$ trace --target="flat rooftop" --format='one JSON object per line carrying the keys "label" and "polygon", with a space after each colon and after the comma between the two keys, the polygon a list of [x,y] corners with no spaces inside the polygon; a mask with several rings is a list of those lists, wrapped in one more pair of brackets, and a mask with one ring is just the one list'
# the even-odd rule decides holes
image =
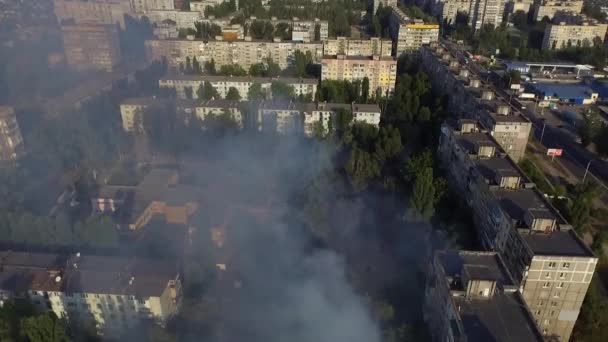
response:
{"label": "flat rooftop", "polygon": [[478,271],[483,269],[483,273],[481,276],[485,279],[490,278],[497,281],[504,286],[508,286],[515,285],[509,273],[502,263],[498,256],[495,252],[471,251],[448,250],[437,252],[437,255],[443,266],[445,274],[450,277],[460,276],[461,272],[464,267],[468,266],[467,270],[474,270]]}
{"label": "flat rooftop", "polygon": [[512,342],[543,341],[542,336],[536,327],[536,324],[528,311],[523,301],[517,292],[510,293],[499,293],[490,299],[476,299],[454,298],[455,305],[461,309],[459,313],[465,332],[468,341],[489,341]]}
{"label": "flat rooftop", "polygon": [[475,160],[475,162],[477,169],[482,175],[483,177],[487,179],[489,183],[493,183],[497,174],[503,177],[520,177],[523,181],[524,175],[520,171],[509,158],[505,157],[495,156],[494,157],[485,159],[481,159]]}
{"label": "flat rooftop", "polygon": [[529,234],[523,233],[521,236],[535,255],[555,255],[579,257],[592,257],[594,256],[592,252],[580,239],[575,233],[574,231],[561,231],[557,230],[547,234]]}
{"label": "flat rooftop", "polygon": [[472,132],[468,133],[463,133],[457,136],[457,140],[460,146],[471,154],[475,154],[478,152],[477,149],[478,146],[491,146],[497,149],[500,149],[499,145],[492,139],[491,139],[487,133],[481,132]]}

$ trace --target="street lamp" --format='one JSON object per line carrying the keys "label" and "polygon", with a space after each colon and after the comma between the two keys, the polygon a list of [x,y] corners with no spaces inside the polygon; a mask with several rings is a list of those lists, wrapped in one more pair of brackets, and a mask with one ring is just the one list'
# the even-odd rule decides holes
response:
{"label": "street lamp", "polygon": [[589,162],[587,164],[585,171],[584,176],[582,180],[583,184],[585,182],[587,174],[588,174],[589,168],[592,161],[593,160],[589,160]]}
{"label": "street lamp", "polygon": [[542,146],[542,142],[544,135],[546,125],[546,121],[543,117],[541,120],[543,123],[543,125],[540,138],[540,143]]}

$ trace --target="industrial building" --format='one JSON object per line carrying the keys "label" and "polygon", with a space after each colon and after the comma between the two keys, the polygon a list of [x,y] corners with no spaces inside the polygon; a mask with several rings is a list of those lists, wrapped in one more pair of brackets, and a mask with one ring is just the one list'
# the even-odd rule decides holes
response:
{"label": "industrial building", "polygon": [[396,80],[397,66],[397,61],[392,57],[378,57],[380,56],[367,57],[349,56],[339,55],[337,56],[325,56],[322,61],[322,67],[321,80],[336,80],[353,82],[354,81],[361,81],[366,77],[369,81],[369,96],[374,96],[378,90],[384,96],[392,95],[394,89]]}
{"label": "industrial building", "polygon": [[457,342],[474,341],[536,342],[544,341],[532,315],[525,304],[516,284],[498,253],[489,252],[447,250],[436,252],[428,268],[423,314],[433,341],[453,341]]}
{"label": "industrial building", "polygon": [[181,279],[176,262],[130,257],[113,257],[76,254],[68,255],[45,253],[30,253],[5,250],[0,252],[0,289],[3,299],[28,297],[39,311],[53,311],[59,318],[77,317],[80,322],[93,324],[101,335],[110,339],[119,337],[124,333],[136,329],[144,322],[153,322],[162,325],[177,314],[181,305],[182,291]]}
{"label": "industrial building", "polygon": [[113,71],[121,62],[121,56],[117,25],[88,24],[79,24],[77,25],[63,25],[62,28],[63,41],[67,64],[71,67],[77,70],[102,70],[108,72]]}
{"label": "industrial building", "polygon": [[477,120],[490,132],[500,145],[515,161],[519,161],[524,156],[528,140],[532,127],[531,122],[518,110],[510,106],[506,100],[501,99],[496,96],[494,87],[478,77],[469,67],[466,63],[462,62],[440,43],[432,46],[423,48],[421,61],[435,88],[443,94],[448,95],[448,108],[456,118],[465,118]]}
{"label": "industrial building", "polygon": [[485,249],[498,252],[512,276],[543,335],[563,341],[569,340],[595,269],[598,260],[560,214],[535,187],[516,164],[501,148],[493,136],[474,120],[461,120],[457,122],[447,122],[442,127],[438,152],[441,164],[447,171],[449,183],[473,211],[473,217],[479,241]]}
{"label": "industrial building", "polygon": [[0,161],[12,161],[17,159],[24,154],[24,146],[22,137],[16,117],[15,113],[12,107],[4,106],[0,106]]}
{"label": "industrial building", "polygon": [[535,83],[529,85],[530,91],[534,92],[539,101],[550,102],[558,102],[566,104],[592,104],[596,103],[599,97],[598,93],[590,87],[584,84],[568,84],[546,83]]}

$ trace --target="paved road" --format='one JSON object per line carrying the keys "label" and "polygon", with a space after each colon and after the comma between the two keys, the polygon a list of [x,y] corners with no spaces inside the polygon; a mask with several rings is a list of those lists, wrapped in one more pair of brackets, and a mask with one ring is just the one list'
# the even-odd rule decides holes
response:
{"label": "paved road", "polygon": [[[571,173],[581,180],[584,176],[587,164],[591,161],[587,178],[593,179],[605,189],[608,190],[606,184],[608,181],[608,162],[597,158],[597,155],[583,148],[569,136],[557,128],[550,125],[544,125],[543,121],[530,109],[526,107],[522,114],[528,118],[533,123],[533,134],[540,142],[542,134],[542,145],[546,148],[559,148],[563,149],[563,154],[560,161]],[[450,42],[443,40],[444,45],[453,53],[457,56],[461,63],[467,63],[467,68],[479,78],[488,80],[489,78],[486,70],[475,63],[468,63],[469,59],[460,51],[456,45]],[[521,112],[515,105],[516,99],[512,99],[505,90],[499,87],[494,87],[497,95],[507,102],[511,99],[510,104],[512,111]]]}

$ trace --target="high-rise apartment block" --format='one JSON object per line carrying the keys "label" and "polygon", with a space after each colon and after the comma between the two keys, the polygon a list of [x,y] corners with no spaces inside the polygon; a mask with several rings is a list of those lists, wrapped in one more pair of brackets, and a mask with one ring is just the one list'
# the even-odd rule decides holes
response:
{"label": "high-rise apartment block", "polygon": [[181,304],[182,292],[181,279],[176,263],[151,259],[84,255],[64,255],[45,253],[26,253],[7,250],[0,252],[0,277],[8,281],[2,281],[0,289],[4,298],[29,298],[40,311],[52,311],[59,317],[77,317],[80,322],[93,324],[105,338],[118,338],[124,333],[137,329],[141,323],[151,321],[162,325],[177,313]]}
{"label": "high-rise apartment block", "polygon": [[438,41],[439,37],[439,24],[426,23],[421,19],[411,18],[406,15],[397,5],[391,7],[392,11],[390,18],[390,33],[392,38],[395,43],[395,52],[397,57],[404,53],[417,53],[422,46]]}
{"label": "high-rise apartment block", "polygon": [[322,61],[322,65],[321,80],[359,81],[363,81],[366,77],[369,81],[369,96],[374,96],[378,90],[384,96],[392,94],[395,87],[397,68],[397,61],[392,57],[381,57],[377,56],[369,57],[362,57],[338,55],[339,56],[325,56]]}
{"label": "high-rise apartment block", "polygon": [[54,0],[54,8],[55,14],[60,23],[66,20],[72,20],[77,24],[83,23],[86,24],[101,24],[114,25],[118,23],[124,29],[124,15],[133,13],[130,0],[90,0],[86,1],[78,0]]}
{"label": "high-rise apartment block", "polygon": [[461,251],[449,250],[436,252],[430,263],[427,275],[423,313],[433,341],[452,341],[456,342],[477,341],[531,342],[540,342],[544,341],[532,315],[525,305],[517,286],[499,254],[494,252]]}
{"label": "high-rise apartment block", "polygon": [[175,22],[175,26],[179,29],[195,29],[195,23],[199,22],[203,19],[200,13],[196,11],[188,11],[157,9],[152,10],[148,10],[146,14],[152,24],[162,24],[164,21],[169,20]]}
{"label": "high-rise apartment block", "polygon": [[397,0],[372,0],[372,6],[373,10],[372,14],[375,14],[380,6],[381,4],[383,7],[394,6],[392,5],[396,6],[398,2]]}
{"label": "high-rise apartment block", "polygon": [[0,161],[5,161],[16,160],[22,155],[24,150],[23,141],[15,113],[12,107],[0,106]]}
{"label": "high-rise apartment block", "polygon": [[469,25],[476,29],[480,29],[483,25],[490,24],[497,28],[503,22],[503,16],[506,0],[471,0],[468,13],[469,17]]}
{"label": "high-rise apartment block", "polygon": [[162,88],[170,88],[175,89],[178,98],[187,99],[186,92],[191,91],[185,89],[191,89],[193,94],[193,99],[198,99],[197,91],[202,84],[209,82],[215,89],[221,98],[225,98],[230,88],[235,88],[243,100],[248,100],[248,95],[250,87],[254,84],[260,85],[262,91],[267,98],[271,98],[271,87],[273,82],[280,82],[292,88],[295,96],[308,97],[313,100],[316,94],[318,81],[313,78],[281,78],[249,77],[215,76],[207,75],[197,76],[175,75],[166,77],[159,79],[159,86]]}
{"label": "high-rise apartment block", "polygon": [[121,57],[117,25],[85,24],[78,25],[66,25],[62,26],[62,30],[64,46],[67,63],[72,67],[78,70],[93,69],[104,70],[110,72],[121,63]]}
{"label": "high-rise apartment block", "polygon": [[559,15],[555,17],[552,23],[546,25],[542,45],[542,49],[563,49],[572,46],[592,46],[599,42],[603,43],[608,28],[608,24],[600,23],[595,20],[586,18],[582,16]]}
{"label": "high-rise apartment block", "polygon": [[304,53],[310,53],[314,61],[320,61],[323,54],[323,44],[276,40],[270,41],[256,41],[246,36],[245,40],[228,41],[220,40],[209,41],[180,39],[176,40],[150,40],[145,42],[149,58],[161,60],[164,56],[170,65],[174,67],[186,63],[186,58],[196,57],[200,64],[213,60],[218,69],[223,65],[238,64],[247,71],[252,64],[263,63],[269,58],[283,69],[287,68],[293,62],[295,50]]}
{"label": "high-rise apartment block", "polygon": [[583,0],[562,0],[558,1],[548,0],[543,0],[538,2],[534,6],[534,17],[536,21],[541,21],[546,17],[549,19],[553,19],[555,15],[566,14],[577,14],[581,13],[583,5]]}
{"label": "high-rise apartment block", "polygon": [[448,95],[449,110],[458,118],[467,118],[477,120],[489,131],[511,158],[518,161],[524,156],[528,140],[532,127],[531,122],[519,111],[513,108],[504,100],[497,97],[492,86],[482,80],[445,47],[439,44],[422,48],[422,63],[436,89],[442,93]]}
{"label": "high-rise apartment block", "polygon": [[473,119],[446,123],[442,127],[438,152],[441,163],[447,171],[449,182],[471,208],[478,238],[484,248],[498,252],[512,276],[543,335],[562,341],[568,341],[580,311],[582,303],[596,267],[597,259],[592,252],[576,234],[560,214],[535,187],[516,164],[500,147],[496,140]]}
{"label": "high-rise apartment block", "polygon": [[132,8],[135,13],[146,13],[151,10],[172,10],[176,9],[175,7],[174,0],[130,0]]}
{"label": "high-rise apartment block", "polygon": [[454,24],[459,13],[465,15],[469,12],[471,0],[428,0],[429,5],[433,14],[434,15],[439,17],[443,20],[441,21],[445,21],[449,24]]}
{"label": "high-rise apartment block", "polygon": [[376,37],[367,39],[352,39],[345,37],[338,37],[334,39],[329,39],[323,42],[323,54],[326,56],[334,56],[338,55],[370,57],[375,55],[387,57],[391,56],[392,50],[392,40],[377,38]]}

